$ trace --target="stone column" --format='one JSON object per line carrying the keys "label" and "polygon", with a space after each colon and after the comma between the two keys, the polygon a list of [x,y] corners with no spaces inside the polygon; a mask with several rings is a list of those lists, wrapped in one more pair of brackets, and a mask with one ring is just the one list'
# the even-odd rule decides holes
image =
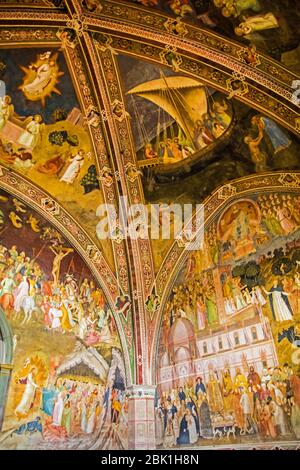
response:
{"label": "stone column", "polygon": [[12,369],[12,365],[8,364],[0,364],[0,431],[1,431],[4,419],[5,409],[8,391],[11,377]]}
{"label": "stone column", "polygon": [[133,385],[126,390],[129,396],[128,423],[128,449],[147,450],[155,449],[156,445],[155,440],[155,419],[154,410],[155,388],[156,387],[140,385]]}

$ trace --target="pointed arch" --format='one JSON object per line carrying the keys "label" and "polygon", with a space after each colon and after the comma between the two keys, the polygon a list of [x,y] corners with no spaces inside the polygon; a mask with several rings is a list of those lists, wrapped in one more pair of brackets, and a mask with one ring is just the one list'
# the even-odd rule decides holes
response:
{"label": "pointed arch", "polygon": [[129,356],[129,352],[126,337],[121,320],[116,312],[116,301],[119,294],[118,285],[114,275],[111,271],[102,253],[85,231],[65,209],[51,196],[39,187],[26,179],[0,165],[0,188],[15,196],[34,210],[58,230],[75,249],[90,269],[106,297],[114,317],[122,349],[123,350],[127,383],[131,384],[133,379]]}
{"label": "pointed arch", "polygon": [[[203,202],[204,210],[204,220],[200,230],[205,230],[213,219],[224,212],[228,206],[241,197],[246,198],[254,194],[263,194],[267,191],[281,193],[285,192],[300,194],[300,171],[292,172],[271,172],[258,175],[253,175],[233,180],[228,184],[222,186]],[[174,285],[176,278],[183,267],[191,251],[185,246],[180,245],[175,241],[167,254],[157,275],[156,280],[156,284],[160,289],[159,294],[162,300],[153,325],[154,332],[152,345],[149,346],[151,350],[150,355],[150,365],[151,375],[153,383],[156,383],[156,371],[159,366],[158,361],[159,353],[158,349],[163,317],[168,298]]]}

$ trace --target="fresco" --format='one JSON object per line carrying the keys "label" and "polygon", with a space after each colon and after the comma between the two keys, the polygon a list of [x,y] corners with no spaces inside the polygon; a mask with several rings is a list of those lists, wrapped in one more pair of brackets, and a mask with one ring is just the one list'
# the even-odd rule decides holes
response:
{"label": "fresco", "polygon": [[[136,69],[126,72],[125,81],[128,112],[133,120],[133,130],[139,168],[155,167],[157,173],[174,171],[184,165],[193,165],[226,133],[232,122],[232,109],[231,104],[224,96],[209,89],[194,79],[171,72],[166,68],[147,65],[142,76],[141,62]],[[120,58],[126,69],[131,60]]]}
{"label": "fresco", "polygon": [[141,171],[146,201],[152,202],[167,202],[176,200],[181,203],[201,201],[217,187],[232,179],[268,170],[295,169],[299,168],[299,160],[298,156],[299,140],[271,119],[236,101],[233,96],[226,96],[191,79],[160,66],[155,66],[144,61],[120,55],[118,61],[123,82],[126,109],[131,124],[137,155],[138,165]]}
{"label": "fresco", "polygon": [[125,393],[125,370],[115,320],[104,294],[84,262],[59,232],[21,201],[1,190],[0,199],[0,280],[0,363],[5,363],[11,374],[10,381],[0,374],[0,422],[2,426],[0,434],[0,449],[33,449],[100,448],[105,447],[122,449],[127,447],[127,397]]}
{"label": "fresco", "polygon": [[[194,2],[191,0],[130,0],[134,3],[142,5],[148,7],[153,7],[166,13],[170,15],[176,15],[176,17],[179,17],[192,20],[197,21],[197,11],[200,19],[200,10],[207,10],[209,6],[209,0],[199,1]],[[211,23],[211,26],[214,26],[214,23]]]}
{"label": "fresco", "polygon": [[297,18],[299,21],[299,13],[296,0],[285,0],[277,3],[270,0],[132,0],[132,2],[146,7],[155,8],[175,17],[190,21],[202,27],[211,29],[215,32],[256,48],[279,61],[292,70],[299,71],[299,49],[300,39]]}
{"label": "fresco", "polygon": [[294,0],[288,0],[278,3],[267,0],[236,0],[228,2],[221,0],[215,0],[210,3],[209,10],[211,15],[216,15],[216,24],[215,31],[220,32],[236,40],[252,46],[274,58],[293,70],[298,70],[298,50],[300,38],[297,26],[297,19],[299,15],[297,4]]}
{"label": "fresco", "polygon": [[169,297],[163,317],[158,354],[157,374],[158,390],[156,405],[156,439],[158,447],[197,446],[206,445],[252,443],[300,439],[300,322],[299,297],[300,217],[299,194],[268,192],[261,192],[252,197],[238,199],[226,206],[206,229],[203,250],[191,253],[177,278]]}
{"label": "fresco", "polygon": [[[299,9],[297,0],[79,0],[1,0],[0,57],[0,175],[0,294],[0,450],[68,450],[185,449],[251,449],[298,448],[300,436],[300,195],[299,124],[295,102],[293,107],[288,95],[299,68]],[[174,205],[204,203],[207,215],[203,250],[185,253],[188,232],[179,241],[154,239],[139,207],[134,241],[121,239],[130,232],[122,229],[118,213],[113,242],[97,240],[98,206],[105,200],[120,208],[119,195],[128,197],[129,203],[163,204],[153,218],[162,227]],[[58,202],[54,216],[43,192]],[[93,244],[101,249],[112,270],[106,269]],[[170,214],[171,233],[179,215]],[[280,69],[275,59],[292,71]],[[32,199],[39,192],[38,204]],[[17,179],[21,187],[12,188]]]}
{"label": "fresco", "polygon": [[[73,87],[71,78],[62,52],[54,49],[28,49],[0,50],[1,77],[6,89],[0,104],[0,163],[23,175],[42,188],[51,193],[83,226],[95,240],[97,223],[96,212],[98,206],[103,200],[102,193],[86,119],[82,113]],[[109,241],[103,241],[107,259],[113,265],[111,247]]]}
{"label": "fresco", "polygon": [[[183,204],[201,202],[217,188],[231,180],[249,175],[270,170],[295,169],[300,168],[299,153],[299,139],[290,133],[270,118],[263,115],[234,99],[234,96],[226,96],[194,80],[159,65],[155,66],[145,61],[125,56],[119,55],[117,59],[123,84],[126,111],[130,120],[137,156],[137,161],[142,180],[145,198],[148,203]],[[160,240],[152,240],[156,267],[160,266],[172,241]]]}

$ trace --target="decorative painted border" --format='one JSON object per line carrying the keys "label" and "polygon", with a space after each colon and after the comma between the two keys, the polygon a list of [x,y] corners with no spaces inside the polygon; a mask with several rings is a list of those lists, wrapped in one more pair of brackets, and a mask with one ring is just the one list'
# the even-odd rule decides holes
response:
{"label": "decorative painted border", "polygon": [[[236,59],[241,59],[240,53],[245,49],[244,45],[216,33],[212,30],[202,28],[193,23],[188,20],[180,19],[182,26],[182,33],[173,33],[170,24],[176,21],[178,22],[178,18],[170,17],[167,13],[151,8],[146,8],[139,4],[133,5],[122,0],[122,4],[119,0],[103,0],[100,2],[101,8],[93,13],[81,6],[81,11],[92,19],[106,18],[110,19],[121,20],[124,22],[142,26],[143,30],[159,32],[161,34],[169,33],[169,37],[178,38],[187,43],[194,41],[201,44],[230,57]],[[258,51],[256,68],[268,74],[274,74],[270,71],[275,67],[277,80],[287,85],[291,83],[296,75],[276,61]],[[242,60],[241,63],[246,64]]]}
{"label": "decorative painted border", "polygon": [[[138,172],[135,177],[128,177],[127,172],[129,168],[137,170],[136,165],[135,147],[134,146],[129,119],[125,111],[125,106],[122,89],[119,77],[118,66],[114,56],[110,49],[102,48],[95,42],[97,50],[97,57],[101,67],[101,80],[104,80],[107,91],[107,100],[105,111],[111,124],[110,133],[115,137],[117,158],[118,172],[122,189],[122,194],[128,197],[128,204],[137,204],[144,203],[143,190]],[[148,316],[145,310],[145,303],[151,291],[155,278],[154,264],[153,260],[151,243],[148,237],[148,239],[128,240],[127,245],[129,256],[129,260],[131,271],[134,275],[132,278],[132,287],[134,291],[133,297],[135,316],[135,334],[137,353],[137,370],[139,383],[149,380],[146,376],[148,372],[148,368],[143,366],[147,360],[147,324]],[[113,113],[115,104],[124,111],[120,117]]]}
{"label": "decorative painted border", "polygon": [[1,0],[1,7],[4,8],[26,8],[31,7],[29,8],[56,9],[62,9],[65,7],[64,2],[64,0],[26,0],[26,2],[23,1],[25,0]]}
{"label": "decorative painted border", "polygon": [[[162,18],[167,21],[168,16],[152,11],[146,16],[142,10],[135,6],[117,4],[113,1],[101,2],[103,8],[99,17],[90,13],[86,15],[83,10],[81,4],[78,0],[65,0],[70,16],[64,14],[54,13],[46,14],[41,12],[37,14],[30,12],[2,12],[0,24],[12,24],[19,20],[22,24],[35,21],[37,25],[62,24],[64,23],[75,30],[77,34],[82,34],[83,30],[88,31],[102,31],[111,34],[119,34],[144,40],[149,46],[155,44],[163,44],[167,48],[171,46],[178,54],[190,58],[202,58],[207,66],[211,62],[211,67],[217,71],[224,69],[229,77],[241,78],[249,84],[250,92],[242,96],[235,96],[245,101],[269,115],[269,108],[273,106],[273,117],[279,119],[282,124],[287,126],[296,133],[300,133],[300,118],[297,106],[292,103],[293,92],[292,83],[298,77],[282,67],[280,63],[270,60],[269,66],[263,72],[255,67],[245,64],[241,59],[241,53],[245,48],[239,44],[197,27],[186,24],[198,33],[191,42],[186,37],[181,38],[171,33],[157,30],[157,21]],[[235,56],[229,55],[228,51],[232,49],[234,44],[237,52]],[[265,63],[267,57],[258,55],[258,62]],[[223,87],[223,91],[229,93],[224,81],[218,85]],[[149,24],[155,18],[155,28],[149,29]],[[258,92],[257,85],[264,91],[265,96]],[[280,70],[283,71],[280,80],[276,79]],[[209,39],[209,46],[205,45],[204,37]],[[283,78],[287,78],[289,73],[287,81],[283,83]],[[133,21],[131,12],[135,12]],[[109,16],[105,17],[106,9]]]}
{"label": "decorative painted border", "polygon": [[[214,218],[224,210],[226,206],[242,196],[263,193],[267,190],[270,192],[293,193],[300,194],[300,171],[292,171],[290,172],[269,172],[236,179],[214,191],[212,195],[203,202],[204,206],[204,228],[208,227]],[[161,324],[166,303],[177,276],[187,259],[190,252],[184,246],[175,241],[170,249],[156,278],[156,285],[160,287],[159,294],[162,301],[154,319],[153,328],[149,333],[150,336],[149,341],[150,348],[149,353],[150,360],[149,367],[151,371],[152,383],[156,383],[156,365]]]}
{"label": "decorative painted border", "polygon": [[[103,0],[99,2],[98,14],[84,11],[80,0],[63,0],[67,11],[35,9],[19,11],[9,10],[1,5],[0,32],[0,42],[11,47],[25,45],[61,45],[66,55],[73,78],[80,96],[82,108],[87,116],[91,106],[102,118],[102,127],[90,128],[99,171],[110,167],[113,177],[113,184],[105,186],[104,195],[105,201],[117,205],[117,196],[127,194],[133,199],[143,200],[141,184],[138,178],[131,180],[126,177],[127,166],[135,164],[132,140],[126,118],[118,120],[111,113],[114,104],[118,102],[124,105],[116,66],[112,52],[123,53],[175,68],[227,94],[232,93],[232,83],[237,80],[242,85],[235,98],[268,115],[295,133],[300,135],[300,116],[297,107],[291,103],[292,83],[297,77],[277,62],[259,53],[254,67],[247,65],[243,59],[244,46],[184,21],[183,33],[175,36],[170,25],[174,19],[165,14],[114,0]],[[146,293],[150,292],[152,284],[160,287],[164,281],[169,286],[182,258],[182,247],[173,246],[166,257],[155,282],[150,244],[145,241],[134,244],[113,242],[113,247],[118,284],[124,292],[132,295],[132,307],[134,319],[127,321],[121,316],[120,322],[127,340],[126,349],[133,350],[133,343],[137,344],[135,360],[137,383],[152,383],[152,374],[153,354],[159,331],[159,320],[163,306],[152,322],[148,322],[144,304]],[[96,53],[90,36],[96,31],[108,35],[108,54],[105,49]],[[76,38],[73,42],[57,38],[58,28],[61,32],[66,28],[73,30]],[[103,59],[110,60],[115,80],[110,81],[103,67]],[[176,58],[173,63],[168,63],[168,55],[171,50]],[[224,195],[231,187],[232,183],[223,187]],[[112,93],[111,84],[116,86],[116,92]],[[132,376],[134,376],[134,366],[131,359]],[[134,320],[134,343],[132,328]],[[210,203],[208,198],[207,211]]]}
{"label": "decorative painted border", "polygon": [[[88,73],[82,58],[83,55],[80,43],[72,44],[65,40],[60,41],[57,34],[62,31],[61,29],[33,30],[14,29],[4,30],[0,30],[0,47],[7,43],[16,47],[21,47],[36,46],[36,37],[41,47],[61,47],[64,53],[66,60],[83,113],[87,117],[92,107],[97,111],[99,107],[91,91],[93,88],[87,77]],[[126,293],[130,298],[129,277],[129,271],[127,265],[125,244],[117,242],[113,240],[112,245],[114,256],[117,277],[116,284],[117,288],[116,292],[115,301],[116,302],[120,293]],[[105,140],[100,124],[97,128],[89,126],[91,141],[94,147],[96,157],[96,163],[99,174],[103,167],[109,168],[109,158]],[[123,331],[127,339],[127,348],[130,352],[131,373],[134,377],[134,357],[132,323],[132,316],[130,312],[126,320],[121,313],[120,318]],[[105,203],[114,204],[117,208],[117,197],[115,191],[115,180],[112,185],[102,184]],[[115,280],[115,275],[111,273],[112,276]],[[47,42],[43,42],[46,37]],[[116,308],[114,304],[114,312]]]}
{"label": "decorative painted border", "polygon": [[102,254],[99,249],[82,228],[54,198],[43,190],[19,175],[1,165],[0,166],[0,188],[15,196],[37,212],[51,224],[57,228],[74,248],[88,266],[106,296],[115,319],[123,353],[128,384],[132,383],[130,363],[128,349],[127,338],[123,330],[122,324],[116,311],[115,304],[119,291],[117,282]]}
{"label": "decorative painted border", "polygon": [[300,134],[300,116],[299,112],[295,111],[292,106],[286,103],[284,99],[270,93],[269,85],[266,80],[258,89],[257,82],[248,80],[243,74],[235,72],[230,72],[230,67],[226,69],[198,58],[197,54],[189,55],[176,49],[165,46],[146,43],[144,39],[136,40],[125,38],[115,33],[108,36],[112,38],[110,46],[118,53],[126,54],[172,68],[164,58],[170,51],[177,54],[177,61],[176,72],[182,72],[186,75],[190,76],[228,95],[232,93],[232,83],[235,81],[239,82],[241,87],[240,91],[235,94],[234,98],[259,111],[271,117],[285,127],[298,135]]}

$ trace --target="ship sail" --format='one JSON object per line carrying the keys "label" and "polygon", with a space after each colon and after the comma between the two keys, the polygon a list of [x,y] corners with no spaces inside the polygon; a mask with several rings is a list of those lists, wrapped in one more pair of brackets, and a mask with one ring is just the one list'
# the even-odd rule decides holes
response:
{"label": "ship sail", "polygon": [[152,102],[164,110],[174,119],[185,134],[187,138],[193,141],[193,131],[195,124],[203,115],[207,113],[208,108],[206,91],[204,86],[199,82],[188,77],[178,76],[167,77],[162,74],[161,78],[144,83],[135,87],[126,93],[130,95],[137,95]]}

